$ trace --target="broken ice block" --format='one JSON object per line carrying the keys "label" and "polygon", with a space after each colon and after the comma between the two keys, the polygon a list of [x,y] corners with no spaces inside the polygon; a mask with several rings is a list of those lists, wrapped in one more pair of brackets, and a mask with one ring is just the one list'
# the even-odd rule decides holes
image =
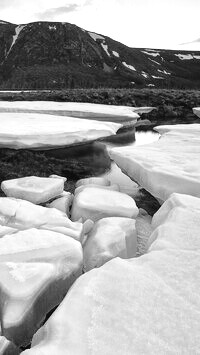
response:
{"label": "broken ice block", "polygon": [[127,217],[132,218],[136,217],[138,213],[138,209],[136,205],[134,200],[129,196],[120,192],[116,191],[101,189],[93,187],[94,188],[86,188],[82,191],[75,195],[72,207],[71,216],[73,221],[80,220],[78,219],[82,217],[85,222],[86,219],[90,219],[96,221],[102,218],[115,216],[116,217]]}
{"label": "broken ice block", "polygon": [[16,179],[6,180],[1,183],[1,188],[6,195],[7,196],[26,200],[36,204],[44,203],[62,193],[64,188],[64,183],[63,179],[48,178],[32,176],[25,177]]}
{"label": "broken ice block", "polygon": [[[199,353],[200,345],[199,329],[200,319],[200,272],[200,210],[196,208],[197,198],[191,198],[189,206],[174,205],[174,208],[168,210],[162,224],[154,231],[156,235],[147,254],[137,258],[127,259],[115,258],[99,268],[94,269],[85,274],[78,279],[60,305],[42,328],[34,335],[31,349],[25,351],[22,355],[63,355],[68,354],[85,355],[92,354],[127,355],[140,354],[144,355],[155,354],[186,355]],[[180,194],[178,204],[182,198]]]}
{"label": "broken ice block", "polygon": [[86,178],[78,180],[76,183],[76,187],[78,187],[84,185],[92,184],[104,186],[108,186],[110,185],[110,181],[108,179],[100,177],[89,177],[91,178]]}
{"label": "broken ice block", "polygon": [[35,227],[36,228],[45,229],[55,231],[72,237],[75,239],[80,240],[82,236],[83,228],[82,223],[76,222],[75,223],[70,220],[64,212],[62,212],[55,208],[48,208],[36,205],[30,202],[23,200],[11,198],[1,197],[0,200],[0,225],[10,227],[15,229],[22,230]]}
{"label": "broken ice block", "polygon": [[65,194],[60,196],[49,203],[46,204],[46,207],[51,208],[55,208],[67,214],[68,218],[69,216],[69,214],[70,208],[72,204],[73,200],[73,196],[70,192],[66,192]]}
{"label": "broken ice block", "polygon": [[29,343],[33,335],[49,311],[59,304],[76,278],[81,274],[83,261],[81,244],[77,241],[69,237],[53,232],[34,229],[23,231],[12,235],[8,235],[0,239],[0,293],[2,302],[0,308],[2,324],[2,334],[19,346],[24,345]]}
{"label": "broken ice block", "polygon": [[100,267],[106,262],[118,256],[122,258],[130,258],[136,256],[137,246],[137,239],[135,227],[135,220],[130,218],[116,217],[107,217],[109,218],[104,218],[96,222],[93,228],[89,234],[83,248],[84,264],[84,270],[88,271],[96,267]]}

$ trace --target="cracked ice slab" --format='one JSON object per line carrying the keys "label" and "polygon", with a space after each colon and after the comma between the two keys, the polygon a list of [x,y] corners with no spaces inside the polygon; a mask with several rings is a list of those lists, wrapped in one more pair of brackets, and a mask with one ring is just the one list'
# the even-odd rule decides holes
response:
{"label": "cracked ice slab", "polygon": [[200,166],[199,162],[200,152],[200,124],[192,124],[189,125],[159,126],[155,129],[162,134],[161,138],[155,143],[137,147],[133,146],[128,146],[120,148],[116,148],[109,150],[110,157],[113,159],[123,172],[158,199],[164,201],[174,192],[192,195],[200,198]]}
{"label": "cracked ice slab", "polygon": [[15,113],[12,112],[8,113],[1,113],[0,147],[3,147],[15,149],[47,149],[65,146],[109,136],[115,134],[122,125],[118,123],[110,122],[100,122],[96,120],[79,119],[79,118],[36,113]]}
{"label": "cracked ice slab", "polygon": [[39,101],[30,101],[22,102],[24,101],[13,102],[5,101],[0,103],[0,112],[13,112],[17,113],[19,112],[30,113],[28,112],[37,113],[50,114],[68,116],[75,118],[87,119],[92,120],[117,122],[115,123],[130,121],[136,121],[139,117],[139,116],[132,107],[99,104],[67,102]]}
{"label": "cracked ice slab", "polygon": [[48,178],[32,176],[25,177],[16,179],[6,180],[1,183],[1,189],[8,197],[12,197],[27,200],[33,203],[38,204],[46,202],[51,199],[59,195],[63,192],[64,186],[64,180],[61,178]]}
{"label": "cracked ice slab", "polygon": [[[171,202],[173,206],[172,210],[164,203],[157,215],[157,219],[162,216],[162,225],[154,230],[156,237],[152,243],[147,254],[140,257],[127,260],[116,258],[108,262],[101,267],[90,271],[79,278],[70,290],[64,300],[42,328],[34,335],[31,349],[25,351],[22,355],[62,355],[67,354],[85,355],[92,354],[127,355],[138,354],[148,355],[160,354],[185,355],[198,353],[200,345],[199,333],[200,313],[200,276],[199,272],[200,264],[200,244],[199,231],[200,211],[196,207],[198,198],[190,197],[190,206],[186,206],[188,197],[180,195],[173,197]],[[167,242],[160,246],[163,239]],[[170,235],[173,229],[173,236]]]}
{"label": "cracked ice slab", "polygon": [[[64,234],[78,240],[80,240],[82,236],[84,227],[82,223],[77,222],[73,222],[69,219],[65,213],[55,208],[47,208],[42,206],[36,205],[28,201],[24,200],[5,197],[0,197],[0,226],[8,227],[17,230],[23,230],[31,228],[37,228],[45,230],[49,230]],[[7,230],[2,230],[2,233],[5,234]]]}
{"label": "cracked ice slab", "polygon": [[36,330],[38,329],[48,312],[61,302],[71,285],[81,273],[83,264],[82,249],[80,243],[71,238],[58,233],[47,231],[40,231],[35,228],[12,235],[6,236],[0,239],[0,295],[3,300],[0,307],[1,312],[2,332],[7,338],[19,346],[28,344]]}

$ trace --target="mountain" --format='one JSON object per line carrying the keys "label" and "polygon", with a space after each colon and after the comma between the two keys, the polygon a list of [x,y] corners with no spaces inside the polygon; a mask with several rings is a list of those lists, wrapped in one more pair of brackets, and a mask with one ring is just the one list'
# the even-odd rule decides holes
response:
{"label": "mountain", "polygon": [[0,20],[0,89],[49,89],[103,87],[139,87],[184,88],[200,88],[200,52],[190,51],[181,51],[140,48],[130,48],[108,37],[87,31],[69,23],[47,22],[36,22],[23,25],[16,25]]}

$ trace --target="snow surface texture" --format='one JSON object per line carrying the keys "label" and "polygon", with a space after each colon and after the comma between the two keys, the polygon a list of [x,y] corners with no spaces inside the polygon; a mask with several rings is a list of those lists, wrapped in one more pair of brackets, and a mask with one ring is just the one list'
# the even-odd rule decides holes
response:
{"label": "snow surface texture", "polygon": [[200,119],[200,107],[197,107],[193,108],[193,113],[199,117]]}
{"label": "snow surface texture", "polygon": [[31,228],[37,228],[57,232],[73,238],[80,241],[82,237],[83,231],[83,227],[82,223],[76,222],[72,222],[67,216],[67,215],[56,208],[47,208],[42,206],[36,205],[28,201],[17,199],[4,197],[0,197],[0,225],[5,228],[0,229],[1,234],[7,234],[8,230],[4,227],[10,228],[16,230],[23,230]]}
{"label": "snow surface texture", "polygon": [[[138,258],[126,260],[116,258],[101,267],[93,270],[80,277],[72,287],[64,300],[42,328],[34,335],[31,349],[24,351],[22,355],[62,355],[67,354],[86,355],[91,354],[100,355],[104,354],[115,355],[141,355],[169,354],[176,355],[198,354],[200,346],[199,330],[200,316],[199,310],[200,304],[200,276],[199,272],[200,264],[200,199],[177,194],[171,196],[170,200],[165,203],[157,213],[156,220],[162,219],[161,225],[153,231],[154,239],[147,254]],[[188,206],[188,197],[190,201]]]}
{"label": "snow surface texture", "polygon": [[97,187],[92,187],[88,188],[85,188],[81,191],[75,194],[71,214],[72,221],[76,221],[82,218],[85,222],[88,218],[95,222],[102,218],[115,216],[116,217],[122,217],[135,218],[138,214],[138,209],[133,198],[123,193],[116,191],[105,189],[100,189]]}
{"label": "snow surface texture", "polygon": [[0,147],[3,147],[15,149],[46,149],[54,147],[60,147],[70,145],[75,143],[82,142],[112,135],[116,133],[121,126],[122,125],[111,122],[103,122],[80,119],[72,117],[67,117],[33,113],[28,114],[22,113],[1,113]]}
{"label": "snow surface texture", "polygon": [[25,177],[16,179],[6,180],[1,183],[1,189],[8,197],[12,197],[26,200],[36,204],[40,204],[46,202],[51,199],[54,198],[62,193],[64,188],[64,182],[63,178],[47,178],[34,176]]}
{"label": "snow surface texture", "polygon": [[[1,102],[0,100],[0,112],[25,112],[46,113],[50,114],[67,116],[85,119],[90,119],[95,120],[117,122],[115,123],[130,121],[136,121],[139,116],[134,112],[134,107],[119,106],[113,105],[94,104],[86,103],[63,102],[39,101],[30,101],[22,102],[24,101],[13,102],[7,101]],[[87,126],[92,124],[88,121]],[[82,127],[81,123],[79,127]],[[70,124],[70,117],[69,122]]]}
{"label": "snow surface texture", "polygon": [[13,234],[5,236],[0,239],[0,294],[4,299],[0,306],[1,314],[1,321],[3,333],[6,337],[14,342],[18,346],[24,345],[29,343],[33,335],[44,319],[47,313],[62,301],[72,283],[81,273],[83,260],[81,244],[73,239],[62,234],[49,231],[39,231],[35,228]]}
{"label": "snow surface texture", "polygon": [[109,153],[111,157],[121,169],[126,174],[144,188],[161,201],[165,201],[173,192],[186,193],[195,196],[200,197],[200,165],[199,161],[200,153],[200,124],[193,124],[189,125],[160,126],[155,128],[159,133],[163,134],[157,142],[147,145],[135,147],[131,146],[111,149]]}
{"label": "snow surface texture", "polygon": [[135,257],[137,250],[137,238],[135,226],[135,220],[130,218],[116,217],[107,217],[109,218],[104,218],[95,223],[93,228],[89,234],[83,248],[84,262],[84,270],[88,271],[96,267],[100,267],[108,261],[118,256],[125,259]]}

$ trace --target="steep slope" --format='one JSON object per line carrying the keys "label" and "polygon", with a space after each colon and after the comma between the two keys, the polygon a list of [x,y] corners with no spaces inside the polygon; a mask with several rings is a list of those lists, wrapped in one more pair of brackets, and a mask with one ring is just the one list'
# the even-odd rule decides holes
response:
{"label": "steep slope", "polygon": [[0,20],[0,70],[1,88],[20,88],[29,89],[91,87],[151,87],[200,88],[200,52],[190,51],[180,51],[130,48],[105,36],[90,32],[68,23],[38,22],[21,25],[14,25]]}

